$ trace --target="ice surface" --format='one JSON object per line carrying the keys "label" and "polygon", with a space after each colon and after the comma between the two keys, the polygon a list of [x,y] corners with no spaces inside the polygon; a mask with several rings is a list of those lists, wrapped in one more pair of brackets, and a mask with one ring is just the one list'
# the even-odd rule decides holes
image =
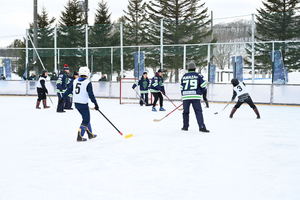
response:
{"label": "ice surface", "polygon": [[[152,113],[149,107],[141,107],[137,105],[119,105],[117,100],[106,100],[98,99],[101,110],[125,133],[131,133],[135,135],[132,139],[124,139],[95,111],[91,111],[91,121],[95,133],[100,135],[97,139],[83,143],[75,142],[77,129],[81,121],[80,116],[76,110],[61,114],[57,114],[54,107],[48,110],[35,110],[35,97],[1,97],[0,98],[0,114],[1,129],[0,152],[0,200],[22,200],[26,199],[37,200],[45,199],[80,200],[194,200],[300,200],[300,146],[300,107],[268,106],[258,106],[262,116],[260,120],[255,119],[255,115],[249,107],[244,104],[237,112],[234,119],[228,119],[231,106],[217,116],[212,113],[222,110],[225,104],[212,104],[210,109],[203,108],[207,128],[211,130],[211,134],[203,134],[198,132],[193,111],[191,111],[191,125],[189,133],[180,131],[182,125],[181,112],[177,111],[161,122],[153,122],[153,119],[163,117],[167,112]],[[165,102],[165,106],[169,112],[173,107],[169,102]]]}

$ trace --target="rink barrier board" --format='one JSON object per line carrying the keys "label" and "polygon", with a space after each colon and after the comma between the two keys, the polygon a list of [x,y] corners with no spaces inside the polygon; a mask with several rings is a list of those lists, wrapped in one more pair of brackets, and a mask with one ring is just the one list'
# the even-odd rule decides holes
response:
{"label": "rink barrier board", "polygon": [[[259,102],[253,102],[257,105],[266,106],[279,106],[296,107],[300,107],[300,104],[289,104],[273,103],[274,104]],[[9,94],[0,94],[0,97],[36,97],[38,96],[33,94],[31,95],[27,95]],[[209,101],[209,103],[218,104],[226,104],[229,102],[223,101]],[[96,99],[110,99],[119,100],[119,98],[115,97],[96,97]],[[173,99],[173,100],[175,103],[180,102],[182,101],[178,99]],[[139,104],[139,102],[134,103],[134,102],[130,103],[125,103],[128,104]],[[57,97],[57,95],[49,95],[47,96],[53,97]],[[237,102],[232,102],[234,103],[229,103],[233,105]],[[135,98],[130,100],[138,100]],[[121,105],[123,105],[122,103]]]}
{"label": "rink barrier board", "polygon": [[[263,104],[288,105],[300,105],[300,84],[273,85],[269,84],[247,84],[247,88],[252,98],[256,103]],[[36,81],[0,81],[0,95],[11,95],[34,96],[37,94],[36,89]],[[217,83],[213,84],[208,84],[208,93],[207,97],[210,102],[226,102],[230,101],[233,92],[231,84],[227,83]],[[119,98],[120,94],[120,82],[92,82],[93,86],[93,90],[96,97],[105,98]],[[167,95],[173,100],[181,101],[180,90],[180,83],[165,83],[165,87]],[[137,99],[136,95],[134,91],[133,92],[130,84],[128,87],[123,87],[123,97],[130,99]],[[50,95],[56,96],[56,81],[47,81],[46,86]]]}

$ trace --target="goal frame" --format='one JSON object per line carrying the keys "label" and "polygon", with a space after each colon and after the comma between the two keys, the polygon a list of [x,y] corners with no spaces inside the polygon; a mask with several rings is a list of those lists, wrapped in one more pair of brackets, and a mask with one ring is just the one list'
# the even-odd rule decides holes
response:
{"label": "goal frame", "polygon": [[[119,101],[120,105],[125,104],[139,104],[139,103],[139,99],[137,96],[137,99],[138,101],[134,102],[125,102],[121,100],[124,99],[122,95],[123,95],[122,91],[123,87],[122,89],[123,85],[123,82],[127,81],[125,80],[133,81],[133,83],[135,83],[139,80],[136,78],[122,78],[120,79],[119,94]],[[150,104],[151,102],[152,104],[152,95],[149,90],[150,97],[149,95]],[[130,99],[132,98],[127,98]],[[132,92],[134,92],[133,90]]]}

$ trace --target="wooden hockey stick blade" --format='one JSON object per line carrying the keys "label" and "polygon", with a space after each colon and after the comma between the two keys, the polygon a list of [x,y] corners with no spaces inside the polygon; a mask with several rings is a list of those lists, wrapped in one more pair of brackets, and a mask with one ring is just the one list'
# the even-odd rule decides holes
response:
{"label": "wooden hockey stick blade", "polygon": [[160,122],[162,120],[160,119],[155,119],[152,121],[156,122]]}

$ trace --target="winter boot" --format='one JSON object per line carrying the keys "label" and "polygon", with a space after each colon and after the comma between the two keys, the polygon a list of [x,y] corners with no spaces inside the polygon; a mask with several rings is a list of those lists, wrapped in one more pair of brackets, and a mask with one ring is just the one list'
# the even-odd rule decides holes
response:
{"label": "winter boot", "polygon": [[93,138],[97,137],[97,135],[92,133],[92,130],[91,125],[90,123],[86,129],[88,136],[89,139],[93,139]]}
{"label": "winter boot", "polygon": [[152,111],[154,112],[158,112],[157,111],[155,107],[152,107]]}
{"label": "winter boot", "polygon": [[233,108],[231,112],[229,117],[232,118],[233,118],[233,116],[237,109],[235,108]]}
{"label": "winter boot", "polygon": [[206,102],[205,100],[206,108],[209,108],[209,104],[207,100]]}
{"label": "winter boot", "polygon": [[82,133],[84,134],[84,130],[82,128],[82,126],[81,126],[78,131],[77,142],[81,142],[86,141],[88,140],[85,138],[83,138]]}
{"label": "winter boot", "polygon": [[43,103],[44,109],[50,108],[50,106],[47,106],[47,103],[46,99],[43,99]]}
{"label": "winter boot", "polygon": [[200,128],[199,131],[202,132],[209,133],[210,131],[205,128],[207,127],[202,127],[204,128]]}
{"label": "winter boot", "polygon": [[257,108],[253,109],[256,115],[257,115],[257,119],[260,119],[260,114]]}
{"label": "winter boot", "polygon": [[37,100],[36,105],[36,109],[41,109],[39,106],[41,101]]}
{"label": "winter boot", "polygon": [[160,107],[159,111],[167,111],[162,107]]}

